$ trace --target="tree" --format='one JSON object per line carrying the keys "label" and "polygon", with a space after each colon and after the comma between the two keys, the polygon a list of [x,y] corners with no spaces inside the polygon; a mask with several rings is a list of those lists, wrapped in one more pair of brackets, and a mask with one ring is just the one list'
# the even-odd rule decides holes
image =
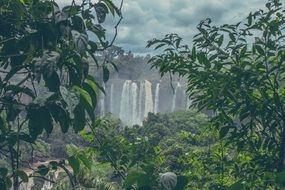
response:
{"label": "tree", "polygon": [[[117,34],[117,28],[122,18],[121,9],[115,6],[111,0],[99,0],[94,3],[84,0],[80,2],[73,0],[70,5],[60,8],[55,1],[51,0],[1,0],[0,5],[0,94],[0,158],[8,158],[11,162],[10,167],[0,168],[0,189],[9,189],[13,182],[13,189],[18,189],[21,182],[27,182],[29,177],[38,177],[42,178],[52,169],[63,168],[71,178],[73,185],[72,174],[66,169],[64,161],[51,162],[49,166],[40,165],[36,171],[39,175],[28,175],[21,168],[21,152],[20,145],[23,141],[32,145],[43,132],[49,135],[57,124],[61,127],[62,132],[67,132],[71,125],[76,132],[83,130],[86,123],[95,123],[94,111],[98,89],[102,89],[89,72],[89,58],[97,63],[94,53],[112,46]],[[115,26],[115,36],[109,43],[105,36],[105,30],[102,25],[108,13],[119,16],[118,22]],[[67,159],[76,174],[80,159],[72,156]],[[102,68],[104,72],[104,83],[109,79],[107,65],[97,65],[98,69]]]}
{"label": "tree", "polygon": [[189,49],[188,45],[181,45],[182,38],[175,34],[167,34],[164,39],[154,39],[149,41],[147,47],[164,48],[162,53],[151,58],[150,62],[153,66],[159,69],[162,76],[166,73],[176,73],[188,79],[188,96],[193,99],[193,106],[203,109],[213,110],[214,115],[210,122],[220,130],[220,139],[224,139],[240,153],[251,153],[249,164],[241,165],[239,176],[240,180],[232,187],[236,187],[243,182],[250,187],[263,188],[275,187],[276,181],[284,185],[285,129],[285,114],[284,110],[285,98],[284,78],[285,74],[285,51],[284,37],[285,21],[284,8],[279,0],[269,0],[265,9],[249,14],[245,21],[234,24],[226,24],[219,26],[213,26],[210,19],[202,20],[197,27],[199,33],[194,36],[193,47]]}

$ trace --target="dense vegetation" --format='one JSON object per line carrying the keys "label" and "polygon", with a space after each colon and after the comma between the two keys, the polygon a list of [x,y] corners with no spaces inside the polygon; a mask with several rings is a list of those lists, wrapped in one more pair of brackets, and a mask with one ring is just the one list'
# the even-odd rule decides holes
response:
{"label": "dense vegetation", "polygon": [[[89,61],[97,62],[95,53],[112,46],[117,32],[117,27],[122,18],[121,11],[109,0],[99,1],[93,4],[85,0],[79,2],[71,0],[70,5],[60,8],[55,1],[25,0],[1,0],[0,5],[0,61],[1,73],[0,112],[1,116],[0,128],[1,158],[6,158],[10,162],[9,167],[3,167],[0,171],[0,189],[11,188],[18,189],[21,183],[28,182],[30,177],[44,178],[50,169],[61,168],[67,172],[73,184],[77,183],[67,169],[64,161],[53,161],[49,166],[43,165],[38,167],[35,174],[28,175],[25,171],[20,169],[22,165],[21,159],[23,152],[28,149],[22,149],[22,145],[30,145],[31,149],[41,133],[49,135],[55,127],[60,127],[62,132],[67,132],[70,127],[76,132],[81,131],[87,123],[92,127],[95,122],[95,111],[97,94],[100,87],[89,71]],[[115,37],[109,41],[105,36],[105,30],[102,25],[108,13],[119,17],[115,30]],[[109,70],[110,64],[104,62],[96,67],[104,71],[103,81],[107,81],[109,77]],[[77,160],[73,157],[67,157],[68,162],[74,170],[77,169]]]}
{"label": "dense vegetation", "polygon": [[[192,47],[183,44],[182,39],[176,34],[168,34],[162,39],[153,39],[148,42],[147,47],[161,50],[159,54],[152,57],[136,57],[113,45],[122,16],[121,10],[122,2],[118,7],[110,0],[100,0],[95,3],[88,0],[72,1],[70,5],[61,8],[54,0],[1,0],[0,5],[0,177],[0,189],[18,189],[33,178],[33,189],[39,189],[46,183],[54,183],[53,189],[120,189],[155,190],[162,189],[171,190],[194,189],[234,190],[245,189],[281,189],[285,187],[285,90],[284,86],[285,76],[285,10],[280,0],[269,0],[264,9],[249,14],[246,20],[233,24],[213,25],[211,19],[206,19],[197,24],[198,34],[194,36]],[[187,92],[193,103],[193,109],[164,114],[149,113],[142,126],[125,126],[110,114],[103,118],[97,118],[95,112],[99,91],[105,93],[99,82],[105,83],[120,67],[125,68],[120,76],[130,79],[134,72],[140,78],[149,67],[153,67],[159,71],[162,77],[166,74],[177,75],[187,80]],[[114,38],[107,40],[102,24],[108,14],[114,16],[117,21]],[[156,78],[154,70],[145,76]],[[142,63],[149,59],[150,64],[147,68]],[[47,162],[36,165],[36,161]],[[210,115],[202,114],[209,111]]]}
{"label": "dense vegetation", "polygon": [[[253,189],[269,189],[280,188],[284,182],[285,131],[284,92],[284,72],[285,48],[284,39],[285,19],[284,10],[280,1],[272,0],[266,4],[266,9],[249,14],[246,20],[235,24],[226,24],[219,26],[212,25],[210,19],[203,20],[197,27],[199,33],[194,37],[193,44],[191,48],[186,45],[181,45],[181,38],[174,34],[169,34],[163,40],[155,39],[149,42],[147,46],[166,47],[163,53],[152,58],[151,63],[160,70],[162,74],[169,72],[178,74],[188,78],[188,92],[193,101],[195,106],[201,109],[206,108],[214,111],[214,115],[210,122],[219,130],[219,138],[225,140],[226,147],[231,147],[240,155],[244,155],[248,158],[238,161],[230,159],[235,154],[230,154],[228,158],[222,155],[225,160],[223,164],[230,164],[222,167],[226,170],[233,166],[231,175],[236,177],[236,182],[233,186],[243,187]],[[226,179],[221,185],[226,188]]]}
{"label": "dense vegetation", "polygon": [[[187,185],[191,189],[206,186],[207,187],[216,183],[212,175],[217,176],[214,166],[220,164],[219,160],[213,160],[213,167],[208,175],[203,174],[204,167],[201,164],[195,165],[205,159],[213,159],[210,154],[214,155],[220,146],[217,136],[218,133],[213,134],[208,132],[208,119],[206,115],[197,113],[196,111],[182,111],[166,114],[154,114],[150,113],[142,126],[135,126],[131,128],[123,128],[119,120],[114,118],[110,115],[100,121],[104,127],[96,129],[96,137],[87,131],[80,133],[87,141],[92,142],[96,138],[96,144],[86,146],[84,150],[73,144],[67,146],[69,156],[79,155],[83,154],[87,155],[88,161],[92,168],[81,167],[76,176],[78,182],[77,189],[95,187],[99,180],[103,180],[104,188],[110,187],[119,189],[122,186],[128,189],[134,185],[139,189],[161,189],[160,180],[160,174],[170,171],[175,172],[178,176],[180,186],[175,189],[182,189],[186,185],[188,180],[192,182]],[[61,174],[60,178],[53,188],[57,189],[64,188],[69,189],[71,185],[66,175]],[[203,177],[208,177],[203,182],[199,182]],[[185,158],[190,156],[191,160]]]}

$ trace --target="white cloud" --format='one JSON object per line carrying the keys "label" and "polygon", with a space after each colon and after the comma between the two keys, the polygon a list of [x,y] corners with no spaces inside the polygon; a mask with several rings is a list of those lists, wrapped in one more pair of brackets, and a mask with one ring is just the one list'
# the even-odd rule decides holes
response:
{"label": "white cloud", "polygon": [[[250,11],[258,10],[263,7],[267,0],[178,0],[125,0],[123,11],[124,19],[119,29],[118,39],[116,41],[116,45],[122,46],[126,51],[130,50],[136,53],[148,52],[152,50],[149,49],[145,49],[146,41],[156,37],[161,37],[168,33],[177,33],[186,39],[185,41],[190,42],[192,37],[196,31],[196,26],[199,22],[201,20],[208,17],[213,19],[214,23],[218,24],[225,23],[233,23],[246,18]],[[128,28],[128,33],[126,36],[126,28]]]}
{"label": "white cloud", "polygon": [[[135,53],[146,53],[152,50],[148,49],[145,49],[146,41],[156,37],[161,37],[168,33],[177,33],[184,38],[188,42],[190,42],[193,35],[196,31],[196,26],[199,22],[199,21],[208,17],[212,19],[215,24],[232,23],[245,19],[249,12],[263,8],[267,0],[124,0],[123,10],[122,11],[124,18],[119,28],[118,35],[114,45],[122,46],[126,51],[132,51]],[[107,27],[108,35],[111,37],[114,33],[113,27],[116,21],[112,16],[108,16],[105,26]],[[115,4],[119,5],[121,0],[113,0]],[[58,0],[62,3],[71,2],[67,0]]]}

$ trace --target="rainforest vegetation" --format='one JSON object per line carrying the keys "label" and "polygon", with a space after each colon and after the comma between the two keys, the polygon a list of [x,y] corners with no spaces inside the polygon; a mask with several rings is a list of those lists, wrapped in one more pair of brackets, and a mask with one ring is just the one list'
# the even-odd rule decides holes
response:
{"label": "rainforest vegetation", "polygon": [[[209,18],[197,22],[197,33],[190,44],[185,44],[180,36],[172,32],[170,27],[164,38],[148,39],[146,48],[153,50],[153,54],[137,56],[116,46],[116,38],[120,30],[120,23],[126,15],[122,11],[123,1],[102,0],[94,1],[89,0],[71,1],[67,6],[53,0],[0,0],[0,189],[31,189],[35,190],[46,189],[147,190],[193,190],[197,189],[232,190],[285,189],[285,10],[281,0],[268,0],[262,9],[248,13],[247,17],[236,23],[217,25]],[[111,79],[119,77],[125,80],[167,80],[174,91],[173,82],[182,81],[186,84],[186,93],[191,103],[189,109],[174,110],[163,113],[148,113],[140,125],[128,126],[110,112],[100,116],[97,109],[102,95],[107,93],[105,86]],[[113,19],[113,36],[107,35],[104,24],[107,16]],[[151,104],[145,100],[145,107]],[[176,104],[175,100],[169,104]]]}

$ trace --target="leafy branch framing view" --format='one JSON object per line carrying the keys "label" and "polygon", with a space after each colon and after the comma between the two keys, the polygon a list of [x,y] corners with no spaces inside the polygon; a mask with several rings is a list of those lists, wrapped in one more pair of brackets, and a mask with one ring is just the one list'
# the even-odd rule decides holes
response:
{"label": "leafy branch framing view", "polygon": [[[60,8],[55,1],[3,0],[0,4],[0,12],[1,28],[0,32],[1,94],[0,100],[1,104],[1,155],[11,161],[9,168],[1,168],[1,189],[12,187],[17,190],[22,182],[28,182],[29,177],[39,177],[49,180],[45,177],[49,170],[60,168],[67,172],[72,184],[75,185],[73,174],[66,168],[65,160],[50,162],[49,166],[40,165],[36,171],[37,175],[29,175],[21,169],[21,144],[28,144],[32,147],[42,133],[50,134],[54,128],[60,126],[62,132],[66,133],[71,125],[75,132],[82,131],[87,121],[95,124],[95,109],[99,92],[101,88],[89,71],[89,60],[97,63],[97,59],[94,55],[97,51],[102,51],[112,46],[117,35],[118,26],[123,18],[121,12],[123,0],[118,8],[109,0],[101,0],[95,3],[85,0],[79,3],[73,0],[70,5]],[[109,13],[120,18],[114,28],[115,34],[109,43],[105,36],[105,30],[101,25]],[[74,157],[67,157],[68,162],[76,174],[77,161]],[[103,64],[104,73],[108,72],[107,63]],[[88,112],[88,118],[84,115]],[[105,82],[108,77],[104,77]]]}
{"label": "leafy branch framing view", "polygon": [[211,121],[213,127],[219,130],[220,138],[224,140],[226,146],[230,146],[241,155],[245,154],[249,156],[247,163],[232,163],[238,165],[232,175],[237,176],[236,181],[231,187],[247,188],[251,189],[258,188],[266,189],[277,188],[278,184],[284,184],[285,118],[284,107],[285,103],[284,94],[284,72],[285,48],[284,39],[285,21],[284,8],[279,0],[271,0],[266,5],[266,10],[261,10],[249,14],[246,21],[235,24],[226,24],[219,26],[212,25],[210,19],[202,20],[197,27],[199,33],[194,38],[192,48],[181,44],[182,39],[176,34],[166,35],[164,39],[154,39],[148,42],[147,47],[163,48],[164,53],[153,57],[149,62],[159,69],[162,76],[169,72],[177,74],[188,79],[188,93],[193,102],[193,106],[201,110],[206,109],[214,111]]}

